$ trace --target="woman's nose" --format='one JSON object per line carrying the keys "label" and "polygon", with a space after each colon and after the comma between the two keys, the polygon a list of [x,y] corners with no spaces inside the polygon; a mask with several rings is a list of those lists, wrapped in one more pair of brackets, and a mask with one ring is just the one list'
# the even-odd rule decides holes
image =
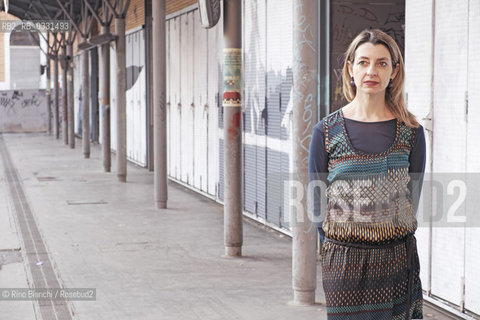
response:
{"label": "woman's nose", "polygon": [[371,76],[375,76],[377,75],[376,70],[376,66],[374,64],[370,64],[367,70],[367,74]]}

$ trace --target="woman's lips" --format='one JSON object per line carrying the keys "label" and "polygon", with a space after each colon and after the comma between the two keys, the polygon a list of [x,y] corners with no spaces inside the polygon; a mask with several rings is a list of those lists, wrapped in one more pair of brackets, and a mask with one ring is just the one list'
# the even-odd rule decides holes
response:
{"label": "woman's lips", "polygon": [[365,81],[364,84],[366,84],[368,86],[373,86],[378,84],[380,82],[372,81]]}

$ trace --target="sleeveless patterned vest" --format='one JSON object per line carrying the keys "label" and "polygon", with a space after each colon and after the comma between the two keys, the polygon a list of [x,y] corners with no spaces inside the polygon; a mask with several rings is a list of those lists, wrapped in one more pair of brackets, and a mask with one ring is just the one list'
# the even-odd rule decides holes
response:
{"label": "sleeveless patterned vest", "polygon": [[354,148],[347,134],[341,109],[326,117],[324,122],[326,151],[329,155],[328,170],[329,168],[327,195],[328,202],[326,216],[322,227],[326,237],[339,241],[352,243],[379,244],[391,242],[402,238],[410,233],[414,233],[417,227],[417,221],[413,211],[412,199],[408,186],[410,179],[409,172],[409,155],[412,148],[415,135],[415,129],[409,128],[402,122],[396,121],[396,136],[392,145],[382,153],[374,154],[363,152]]}

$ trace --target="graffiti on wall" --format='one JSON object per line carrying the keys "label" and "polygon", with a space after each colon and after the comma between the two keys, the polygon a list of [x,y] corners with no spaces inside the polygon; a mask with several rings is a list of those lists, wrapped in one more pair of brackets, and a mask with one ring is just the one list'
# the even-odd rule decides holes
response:
{"label": "graffiti on wall", "polygon": [[47,112],[45,90],[16,90],[0,91],[0,132],[21,132],[42,131],[46,130]]}

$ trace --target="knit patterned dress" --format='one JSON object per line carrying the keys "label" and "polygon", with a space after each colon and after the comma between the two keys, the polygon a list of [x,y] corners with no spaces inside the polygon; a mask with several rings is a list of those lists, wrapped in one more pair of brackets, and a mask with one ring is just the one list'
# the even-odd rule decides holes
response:
{"label": "knit patterned dress", "polygon": [[348,136],[341,109],[324,118],[323,123],[325,134],[325,148],[328,154],[328,186],[326,194],[328,200],[325,217],[322,226],[325,236],[325,240],[321,258],[323,283],[329,320],[406,319],[422,319],[422,290],[419,275],[420,269],[414,234],[417,227],[411,192],[408,187],[409,179],[409,155],[414,143],[416,130],[408,127],[403,123],[396,121],[396,132],[394,142],[382,153],[366,153],[355,149]]}

